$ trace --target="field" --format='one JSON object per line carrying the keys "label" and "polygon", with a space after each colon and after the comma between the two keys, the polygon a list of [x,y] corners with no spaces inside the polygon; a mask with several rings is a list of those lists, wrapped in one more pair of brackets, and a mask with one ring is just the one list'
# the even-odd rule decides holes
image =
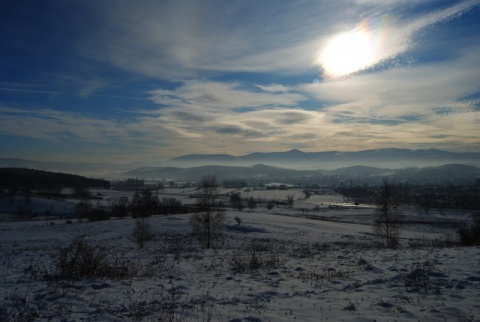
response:
{"label": "field", "polygon": [[[252,196],[258,200],[285,199],[288,193],[296,197],[293,207],[277,206],[269,210],[261,203],[253,212],[227,210],[225,235],[214,249],[204,250],[190,235],[189,214],[151,217],[147,220],[155,235],[140,249],[131,236],[136,220],[128,218],[91,222],[68,218],[51,220],[0,222],[0,321],[299,321],[480,321],[480,247],[461,247],[453,241],[458,225],[468,220],[468,213],[448,211],[441,213],[418,213],[411,209],[404,210],[408,223],[402,230],[399,249],[388,249],[380,246],[371,226],[375,210],[371,205],[354,205],[338,194],[315,195],[305,200],[300,190],[242,191],[243,197]],[[56,274],[59,250],[79,242],[93,253],[101,255],[109,269],[107,274],[78,278],[64,278]],[[186,204],[194,202],[193,190],[167,189],[158,196],[174,196]],[[103,202],[119,193],[110,191],[93,191],[93,195],[101,195]],[[234,217],[242,218],[239,226]]]}

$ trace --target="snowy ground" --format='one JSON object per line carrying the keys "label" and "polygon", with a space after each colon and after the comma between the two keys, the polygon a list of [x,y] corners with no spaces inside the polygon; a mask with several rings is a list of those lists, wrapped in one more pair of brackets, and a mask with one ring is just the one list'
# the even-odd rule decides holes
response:
{"label": "snowy ground", "polygon": [[[297,201],[293,209],[279,207],[269,210],[259,206],[254,213],[227,211],[227,225],[224,241],[213,250],[202,249],[189,235],[189,214],[150,218],[149,222],[155,234],[155,238],[140,249],[131,237],[135,221],[131,219],[116,219],[102,222],[50,221],[0,222],[0,320],[13,321],[133,321],[443,321],[480,321],[480,247],[435,248],[431,247],[409,247],[408,240],[417,237],[431,238],[456,231],[450,226],[409,225],[404,228],[400,249],[393,250],[376,247],[371,226],[365,224],[372,218],[373,210],[367,206],[337,210],[327,207],[331,204],[341,204],[343,197],[331,195],[325,199]],[[111,261],[117,260],[132,269],[128,278],[91,278],[71,281],[68,287],[45,277],[53,271],[51,255],[55,249],[66,246],[73,238],[83,235],[90,245],[99,245]],[[455,213],[429,215],[406,212],[410,218],[419,219],[465,220],[466,216]],[[309,210],[319,201],[323,207],[317,212]],[[244,221],[239,227],[234,220],[237,215]],[[186,191],[182,200],[189,200]]]}

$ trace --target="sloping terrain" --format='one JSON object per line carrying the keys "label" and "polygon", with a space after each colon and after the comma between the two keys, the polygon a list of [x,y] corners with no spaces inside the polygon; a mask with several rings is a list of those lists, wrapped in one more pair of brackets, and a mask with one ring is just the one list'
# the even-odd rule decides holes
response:
{"label": "sloping terrain", "polygon": [[[30,321],[69,320],[103,321],[371,321],[478,321],[480,317],[480,247],[435,248],[431,247],[409,247],[407,238],[418,234],[418,230],[404,232],[400,249],[392,250],[377,247],[369,225],[316,220],[292,217],[298,210],[279,209],[281,216],[263,212],[228,212],[225,238],[212,250],[203,250],[191,236],[188,222],[190,214],[149,218],[155,237],[140,250],[131,238],[135,220],[129,218],[99,222],[56,221],[18,222],[0,222],[0,296],[1,300],[0,319],[7,321]],[[54,260],[58,250],[72,242],[77,236],[84,236],[84,241],[102,251],[116,277],[94,277],[66,280],[55,275]],[[244,222],[238,226],[233,219],[237,215]],[[427,235],[429,227],[422,227]]]}

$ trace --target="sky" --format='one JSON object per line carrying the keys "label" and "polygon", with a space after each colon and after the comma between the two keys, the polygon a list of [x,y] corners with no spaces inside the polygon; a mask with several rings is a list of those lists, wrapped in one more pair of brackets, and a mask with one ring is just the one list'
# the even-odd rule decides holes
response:
{"label": "sky", "polygon": [[333,151],[353,151],[384,148],[439,149],[456,152],[480,152],[480,0],[459,1],[429,0],[301,0],[291,1],[269,0],[138,0],[86,0],[5,0],[0,2],[0,157],[53,161],[127,163],[137,161],[160,161],[187,154],[242,154],[299,149],[306,152]]}

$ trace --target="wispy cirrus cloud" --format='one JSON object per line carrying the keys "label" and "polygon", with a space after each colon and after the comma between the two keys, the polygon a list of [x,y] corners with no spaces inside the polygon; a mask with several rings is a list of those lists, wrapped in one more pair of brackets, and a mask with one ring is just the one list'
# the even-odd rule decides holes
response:
{"label": "wispy cirrus cloud", "polygon": [[355,22],[355,12],[342,10],[342,6],[330,1],[315,2],[303,1],[294,3],[273,1],[253,2],[231,1],[227,4],[221,1],[207,0],[200,3],[189,1],[146,1],[141,5],[125,2],[120,6],[111,6],[96,2],[91,8],[102,21],[102,28],[77,41],[78,51],[91,58],[139,74],[162,79],[181,80],[226,72],[256,72],[293,73],[297,74],[314,69],[314,57],[322,37],[335,30],[335,21],[339,20]]}
{"label": "wispy cirrus cloud", "polygon": [[156,103],[167,106],[175,106],[194,107],[198,109],[207,108],[218,108],[222,109],[243,108],[279,107],[286,106],[295,106],[307,99],[305,96],[291,91],[285,86],[271,85],[248,88],[244,84],[237,82],[224,82],[204,81],[200,80],[198,81],[187,81],[181,86],[173,90],[160,89],[149,92],[151,100]]}
{"label": "wispy cirrus cloud", "polygon": [[[87,57],[139,74],[155,78],[179,81],[228,72],[241,72],[291,74],[300,74],[315,70],[318,63],[324,69],[318,57],[334,35],[341,33],[357,33],[361,31],[368,35],[370,45],[375,48],[368,62],[359,69],[369,68],[383,61],[394,58],[415,46],[412,38],[424,28],[455,17],[480,4],[479,0],[463,1],[446,8],[428,12],[422,15],[402,16],[404,8],[413,8],[426,2],[412,1],[383,2],[379,1],[302,1],[293,3],[272,1],[259,2],[244,2],[232,1],[227,4],[212,0],[198,2],[187,1],[147,1],[141,6],[125,3],[121,6],[111,6],[100,3],[90,5],[102,22],[103,27],[79,39],[76,48]],[[359,48],[353,48],[353,55],[358,55]],[[349,10],[344,10],[347,2]],[[277,9],[272,13],[272,5]],[[365,18],[359,22],[358,16]]]}

